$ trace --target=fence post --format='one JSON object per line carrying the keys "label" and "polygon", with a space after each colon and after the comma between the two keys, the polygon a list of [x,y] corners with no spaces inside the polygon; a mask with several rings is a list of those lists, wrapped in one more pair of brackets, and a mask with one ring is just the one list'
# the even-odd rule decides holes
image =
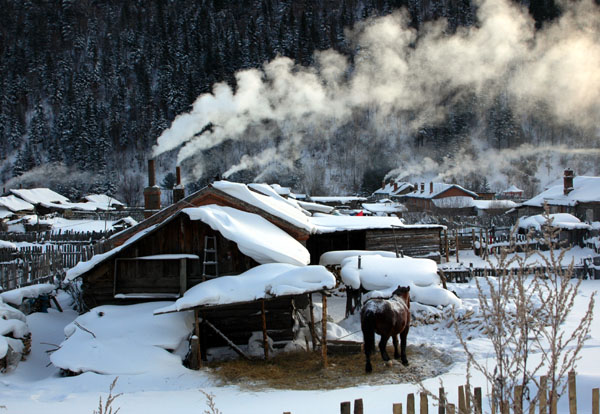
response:
{"label": "fence post", "polygon": [[540,384],[538,393],[539,395],[538,400],[539,398],[539,414],[546,414],[547,412],[547,377],[545,376],[541,376],[540,379]]}
{"label": "fence post", "polygon": [[446,414],[446,408],[445,391],[443,387],[439,387],[439,393],[438,400],[439,398],[438,414]]}
{"label": "fence post", "polygon": [[482,414],[482,392],[481,387],[475,387],[474,390],[474,410],[475,414]]}
{"label": "fence post", "polygon": [[568,374],[568,385],[569,407],[569,414],[577,414],[577,409],[576,386],[576,380],[575,371],[571,370]]}
{"label": "fence post", "polygon": [[364,414],[363,404],[363,400],[361,399],[355,399],[354,404],[354,414]]}
{"label": "fence post", "polygon": [[407,395],[407,414],[415,414],[415,400],[414,395],[415,394],[411,393]]}
{"label": "fence post", "polygon": [[422,393],[424,392],[420,393],[420,414],[428,414],[428,400],[427,393]]}
{"label": "fence post", "polygon": [[458,387],[458,401],[459,399],[458,406],[458,410],[459,414],[466,414],[466,402],[465,397],[464,388],[462,385]]}
{"label": "fence post", "polygon": [[592,414],[600,414],[600,393],[599,388],[596,388],[592,389]]}
{"label": "fence post", "polygon": [[340,402],[340,413],[343,414],[351,414],[351,405],[350,401]]}
{"label": "fence post", "polygon": [[393,414],[403,414],[402,411],[402,403],[394,403],[393,406]]}
{"label": "fence post", "polygon": [[455,414],[455,405],[453,404],[447,404],[447,414]]}
{"label": "fence post", "polygon": [[514,392],[515,414],[522,414],[523,412],[523,386],[521,385],[516,385],[514,391]]}

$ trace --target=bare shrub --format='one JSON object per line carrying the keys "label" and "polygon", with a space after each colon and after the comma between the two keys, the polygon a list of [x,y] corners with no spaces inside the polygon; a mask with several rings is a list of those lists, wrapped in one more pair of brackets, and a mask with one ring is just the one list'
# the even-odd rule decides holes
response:
{"label": "bare shrub", "polygon": [[94,410],[92,414],[116,414],[121,410],[118,407],[113,413],[113,404],[116,399],[122,395],[121,393],[114,395],[112,394],[117,382],[118,378],[119,377],[115,377],[115,378],[111,384],[109,390],[109,394],[104,405],[103,404],[101,395],[99,398],[99,403],[98,410]]}

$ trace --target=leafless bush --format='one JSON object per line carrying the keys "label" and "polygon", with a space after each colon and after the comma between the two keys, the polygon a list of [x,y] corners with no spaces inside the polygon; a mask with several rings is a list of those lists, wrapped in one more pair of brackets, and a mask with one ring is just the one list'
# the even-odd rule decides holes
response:
{"label": "leafless bush", "polygon": [[214,394],[208,393],[202,390],[198,390],[206,397],[207,401],[207,405],[209,409],[204,411],[204,414],[223,414],[216,406],[216,404],[214,400]]}
{"label": "leafless bush", "polygon": [[[534,405],[541,395],[530,395],[528,386],[534,383],[539,390],[538,376],[545,375],[548,379],[548,409],[564,393],[566,385],[565,374],[574,368],[580,351],[590,330],[595,296],[590,297],[587,310],[573,330],[566,329],[563,325],[572,309],[581,281],[573,281],[573,264],[566,268],[561,265],[567,249],[557,249],[555,242],[559,230],[551,226],[551,222],[546,212],[547,224],[544,231],[543,241],[549,249],[549,256],[529,250],[521,255],[512,254],[516,251],[513,233],[511,245],[496,255],[497,264],[487,261],[498,276],[476,279],[483,331],[492,344],[495,364],[489,365],[476,359],[471,350],[470,337],[461,330],[459,321],[455,318],[455,331],[467,355],[468,370],[472,368],[482,373],[493,392],[489,402],[496,407],[508,406],[516,409],[520,401],[515,400],[515,387],[522,387],[524,398]],[[544,270],[533,271],[527,264],[527,260],[535,256],[542,260]],[[541,355],[540,362],[532,363],[530,357],[534,352]]]}
{"label": "leafless bush", "polygon": [[113,413],[113,404],[116,399],[122,395],[121,393],[114,395],[112,394],[117,382],[118,378],[119,377],[115,377],[115,378],[111,384],[109,390],[109,394],[104,405],[103,404],[101,395],[99,398],[99,403],[98,410],[94,410],[92,414],[116,414],[121,410],[118,407]]}

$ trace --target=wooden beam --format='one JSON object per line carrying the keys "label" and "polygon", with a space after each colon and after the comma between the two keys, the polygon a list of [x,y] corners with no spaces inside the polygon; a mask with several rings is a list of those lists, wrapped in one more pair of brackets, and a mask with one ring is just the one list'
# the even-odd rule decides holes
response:
{"label": "wooden beam", "polygon": [[211,323],[208,320],[204,319],[203,322],[205,324],[209,327],[218,335],[227,342],[230,347],[237,353],[241,356],[246,359],[250,359],[243,351],[224,334],[217,328]]}
{"label": "wooden beam", "polygon": [[327,362],[327,296],[325,292],[322,292],[322,341],[321,345],[322,355],[322,360],[323,368],[327,368],[328,363]]}
{"label": "wooden beam", "polygon": [[198,368],[202,368],[201,344],[200,338],[199,317],[199,311],[196,309],[194,312],[194,328],[195,334],[198,339],[197,355],[198,363]]}
{"label": "wooden beam", "polygon": [[187,259],[185,258],[181,258],[180,261],[179,277],[180,279],[180,295],[183,296],[183,295],[187,289]]}
{"label": "wooden beam", "polygon": [[268,338],[267,331],[266,320],[265,299],[261,300],[261,306],[262,328],[263,338],[264,356],[265,360],[267,360],[269,356],[269,351]]}
{"label": "wooden beam", "polygon": [[312,293],[309,294],[310,317],[310,323],[309,327],[311,334],[312,344],[312,348],[314,352],[316,350],[317,342],[315,326],[314,313],[314,309]]}

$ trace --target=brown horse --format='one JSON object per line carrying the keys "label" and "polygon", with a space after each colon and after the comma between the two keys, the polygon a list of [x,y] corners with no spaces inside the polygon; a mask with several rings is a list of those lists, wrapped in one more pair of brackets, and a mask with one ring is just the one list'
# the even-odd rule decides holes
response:
{"label": "brown horse", "polygon": [[[402,363],[406,366],[408,362],[406,355],[406,340],[410,324],[410,298],[409,293],[410,287],[404,287],[398,286],[390,299],[371,299],[367,301],[361,310],[361,327],[364,339],[364,348],[366,359],[366,373],[372,372],[372,366],[370,361],[370,357],[375,347],[375,333],[379,334],[381,338],[379,345],[380,352],[383,360],[388,362],[390,359],[385,348],[391,335],[394,347],[394,359],[400,358]],[[401,345],[401,353],[398,352],[398,334],[400,335]]]}

